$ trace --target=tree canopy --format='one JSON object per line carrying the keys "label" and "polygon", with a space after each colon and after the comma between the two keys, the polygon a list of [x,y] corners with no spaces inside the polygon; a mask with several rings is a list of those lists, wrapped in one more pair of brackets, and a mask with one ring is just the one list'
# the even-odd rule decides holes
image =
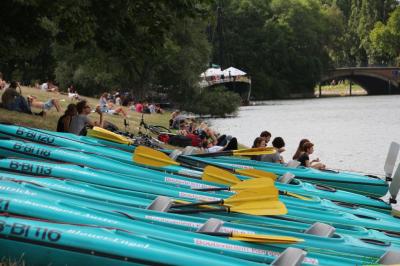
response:
{"label": "tree canopy", "polygon": [[333,67],[377,65],[398,65],[400,49],[400,13],[398,1],[392,0],[225,0],[178,0],[174,1],[146,0],[129,1],[125,0],[106,1],[84,0],[3,0],[1,6],[0,29],[3,37],[0,43],[0,70],[8,80],[15,79],[28,83],[53,79],[64,89],[73,82],[83,94],[93,95],[112,89],[130,91],[139,99],[143,99],[152,91],[165,92],[176,104],[183,105],[201,98],[202,91],[198,89],[199,74],[212,63],[227,67],[233,66],[242,69],[252,77],[253,98],[258,99],[290,97],[294,95],[312,95],[314,87],[323,73]]}

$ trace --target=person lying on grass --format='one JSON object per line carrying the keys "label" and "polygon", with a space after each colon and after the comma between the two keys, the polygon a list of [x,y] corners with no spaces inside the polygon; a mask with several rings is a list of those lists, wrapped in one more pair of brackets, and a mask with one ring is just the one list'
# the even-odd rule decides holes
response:
{"label": "person lying on grass", "polygon": [[61,111],[61,107],[58,99],[54,99],[54,98],[47,100],[49,101],[44,102],[37,100],[36,96],[28,95],[30,96],[27,96],[28,103],[30,106],[31,107],[37,108],[42,110],[43,114],[44,115],[45,115],[47,111],[54,107],[56,108],[57,112],[59,112]]}

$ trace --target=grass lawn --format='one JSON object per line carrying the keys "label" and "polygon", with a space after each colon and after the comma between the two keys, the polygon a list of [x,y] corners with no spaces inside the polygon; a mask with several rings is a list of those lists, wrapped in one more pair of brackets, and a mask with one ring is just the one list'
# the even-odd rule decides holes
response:
{"label": "grass lawn", "polygon": [[[340,84],[334,85],[325,85],[321,87],[321,90],[322,96],[349,96],[349,85],[348,81],[344,81],[346,82]],[[367,93],[362,87],[356,84],[352,84],[352,95],[366,95]],[[319,94],[319,88],[320,87],[316,86],[315,91],[315,95],[318,96]]]}
{"label": "grass lawn", "polygon": [[[54,98],[59,100],[63,111],[58,113],[54,107],[49,111],[45,117],[36,116],[7,110],[2,108],[0,110],[0,122],[6,122],[26,126],[56,131],[57,122],[60,116],[62,115],[68,104],[73,102],[64,94],[59,94],[51,92],[46,92],[30,87],[22,87],[22,95],[25,97],[29,95],[33,95],[37,97],[39,101],[45,102],[49,99]],[[170,118],[170,112],[167,111],[163,114],[145,114],[144,119],[147,124],[160,125],[168,127],[168,122]],[[122,107],[127,111],[129,117],[128,120],[130,125],[128,130],[135,134],[137,133],[141,117],[141,114],[130,110],[126,107]],[[125,130],[123,116],[119,115],[114,115],[104,114],[104,120],[108,121],[118,126],[121,130]],[[84,97],[94,109],[98,103],[99,100],[95,98]],[[99,115],[96,113],[91,113],[89,117],[94,120],[99,120]],[[37,113],[42,110],[33,108],[32,111]]]}

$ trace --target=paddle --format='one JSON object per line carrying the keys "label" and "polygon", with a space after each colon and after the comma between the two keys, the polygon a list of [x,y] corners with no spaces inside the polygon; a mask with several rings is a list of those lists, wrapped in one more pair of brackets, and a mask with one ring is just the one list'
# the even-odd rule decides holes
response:
{"label": "paddle", "polygon": [[[287,210],[284,204],[278,200],[278,190],[275,188],[257,188],[259,189],[245,190],[241,191],[228,198],[214,201],[208,201],[191,203],[175,204],[171,207],[176,208],[199,206],[205,205],[206,209],[203,208],[199,209],[191,209],[187,210],[183,209],[179,210],[169,210],[169,212],[178,213],[206,212],[213,211],[222,211],[235,212],[256,215],[282,215],[287,213]],[[225,208],[210,208],[210,205],[220,205]]]}
{"label": "paddle", "polygon": [[100,127],[93,127],[93,129],[89,129],[87,133],[87,136],[106,140],[122,144],[131,145],[133,144],[133,141],[123,136],[110,131],[102,128]]}
{"label": "paddle", "polygon": [[[134,161],[138,163],[159,167],[167,166],[172,164],[177,165],[167,156],[163,156],[161,151],[158,156],[154,152],[152,157],[147,157],[143,154],[151,153],[150,148],[146,150],[144,146],[141,146],[144,148],[139,148],[138,146],[139,150],[143,149],[144,151],[134,151],[137,156],[134,156]],[[99,127],[95,127],[91,130],[89,130],[88,135],[94,137],[104,139],[106,140],[124,144],[131,145],[132,141],[125,137]],[[227,167],[217,166],[220,168],[236,173],[250,177],[257,178],[264,178],[269,177],[275,180],[278,177],[274,174],[263,171],[256,169],[237,169],[237,170]],[[201,163],[193,157],[191,158],[188,156],[182,157],[178,156],[178,162],[184,163],[185,167],[192,168],[194,163],[195,164]],[[265,152],[265,148],[255,148],[253,149],[247,149],[255,152],[258,151]],[[157,158],[164,159],[155,164],[151,164],[158,159]],[[261,155],[258,153],[254,155]]]}
{"label": "paddle", "polygon": [[399,144],[395,142],[391,142],[387,156],[384,167],[384,170],[386,178],[387,181],[391,181],[390,179],[392,175],[395,165],[398,155],[400,149],[400,145]]}
{"label": "paddle", "polygon": [[[133,161],[139,164],[149,165],[155,167],[163,167],[173,165],[181,165],[169,157],[164,153],[145,146],[138,146],[135,150],[133,156]],[[277,175],[263,171],[256,169],[240,169],[236,170],[231,168],[227,168],[217,165],[216,164],[216,168],[221,168],[227,171],[250,177],[257,178],[270,178],[276,181]],[[183,157],[179,156],[177,157],[178,161],[181,157],[184,161],[184,166],[189,168],[193,168],[193,166],[187,163],[187,160],[191,160],[197,163],[196,159],[188,158],[188,156]],[[235,184],[239,179],[231,181]]]}
{"label": "paddle", "polygon": [[263,148],[254,148],[235,150],[226,151],[207,153],[198,154],[194,154],[191,156],[202,157],[207,157],[228,156],[252,156],[261,155],[272,154],[276,153],[276,150],[272,147],[265,147]]}
{"label": "paddle", "polygon": [[269,235],[257,234],[249,234],[237,232],[223,233],[225,232],[198,232],[200,233],[215,236],[221,236],[228,237],[233,240],[248,242],[254,243],[267,244],[294,244],[305,241],[302,239],[292,237],[282,236]]}
{"label": "paddle", "polygon": [[[148,165],[156,167],[161,167],[171,165],[179,165],[179,163],[173,160],[162,152],[143,146],[138,146],[135,150],[133,155],[133,159],[136,163]],[[239,185],[243,182],[233,174],[218,167],[210,166],[206,166],[203,171],[202,180],[226,185],[231,186],[238,184],[237,189],[233,188],[197,189],[200,190],[207,191],[230,190],[241,190]],[[264,186],[263,182],[267,179],[276,180],[276,175],[274,174],[254,169],[239,169],[241,175],[245,170],[256,170],[249,172],[249,177],[255,177],[261,179],[259,185]],[[281,195],[287,195],[298,198],[304,200],[310,200],[309,198],[293,193],[281,191]],[[241,185],[244,186],[257,186],[255,181]],[[192,176],[191,176],[193,178],[197,178]],[[262,174],[265,173],[265,176]]]}
{"label": "paddle", "polygon": [[400,164],[399,164],[393,176],[392,181],[389,187],[389,192],[391,196],[389,200],[389,203],[397,203],[396,199],[399,191],[400,189]]}

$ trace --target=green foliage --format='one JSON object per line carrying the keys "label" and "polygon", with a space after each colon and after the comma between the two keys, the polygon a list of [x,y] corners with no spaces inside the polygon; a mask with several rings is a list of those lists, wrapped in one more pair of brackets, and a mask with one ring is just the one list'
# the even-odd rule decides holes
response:
{"label": "green foliage", "polygon": [[225,51],[230,59],[229,64],[238,67],[251,74],[252,78],[253,98],[289,98],[293,94],[311,95],[314,86],[323,72],[329,67],[329,56],[326,48],[330,39],[330,32],[333,28],[321,5],[317,1],[309,0],[292,0],[284,1],[276,0],[270,1],[251,0],[247,1],[234,1],[225,8]]}
{"label": "green foliage", "polygon": [[219,117],[224,117],[229,114],[235,113],[238,109],[241,103],[241,99],[239,95],[230,91],[228,91],[223,87],[215,87],[204,90],[200,93],[194,97],[193,101],[188,102],[183,106],[186,110],[202,115],[209,115]]}
{"label": "green foliage", "polygon": [[342,34],[337,36],[335,42],[339,45],[329,47],[330,51],[330,55],[336,67],[351,66],[366,66],[372,64],[384,64],[388,62],[386,57],[380,56],[371,42],[370,35],[377,22],[385,23],[388,18],[388,14],[394,10],[399,3],[395,0],[382,0],[378,1],[374,0],[319,0],[325,5],[339,8],[342,14],[342,22],[345,26]]}
{"label": "green foliage", "polygon": [[[196,98],[199,75],[210,62],[221,64],[223,68],[233,66],[242,69],[252,77],[252,97],[257,99],[274,98],[287,98],[293,95],[312,95],[314,85],[318,82],[321,75],[331,67],[397,63],[400,51],[400,40],[398,0],[238,0],[232,1],[186,0],[164,1],[160,0],[114,1],[78,0],[63,1],[59,0],[3,0],[0,21],[2,40],[0,44],[0,71],[4,73],[6,79],[18,79],[26,83],[36,80],[55,79],[64,90],[71,82],[76,85],[80,93],[91,95],[98,94],[105,90],[118,89],[129,89],[137,99],[147,97],[153,90],[167,93],[172,101],[182,106]],[[219,27],[214,27],[217,20],[216,9],[223,15]],[[217,33],[224,33],[219,38]]]}
{"label": "green foliage", "polygon": [[371,41],[371,50],[376,61],[382,62],[382,63],[399,65],[400,61],[400,7],[397,7],[390,15],[389,19],[386,25],[380,22],[377,23],[374,28],[371,32],[369,36]]}

